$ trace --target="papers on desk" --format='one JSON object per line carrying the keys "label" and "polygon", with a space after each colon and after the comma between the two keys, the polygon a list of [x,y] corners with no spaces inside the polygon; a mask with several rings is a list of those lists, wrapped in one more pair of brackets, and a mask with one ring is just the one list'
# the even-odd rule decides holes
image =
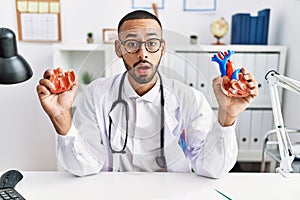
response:
{"label": "papers on desk", "polygon": [[[176,200],[191,199],[195,199],[195,196],[199,196],[199,199],[219,200],[229,200],[231,199],[229,195],[224,191],[217,189],[211,186],[206,186],[208,187],[201,187],[201,188],[190,191],[181,191],[181,193],[180,195],[176,194],[176,196],[172,196],[167,198],[162,198],[165,200]],[[154,199],[157,200],[163,200],[161,199]]]}

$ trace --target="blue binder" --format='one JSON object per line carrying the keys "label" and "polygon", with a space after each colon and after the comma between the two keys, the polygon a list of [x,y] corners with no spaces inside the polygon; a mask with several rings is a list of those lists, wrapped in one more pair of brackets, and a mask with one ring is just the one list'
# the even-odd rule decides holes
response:
{"label": "blue binder", "polygon": [[240,38],[241,32],[240,34],[241,19],[240,14],[236,14],[232,16],[231,37],[231,43],[234,44],[239,44],[240,42]]}
{"label": "blue binder", "polygon": [[250,20],[250,14],[243,14],[242,17],[242,21],[241,32],[242,30],[241,36],[241,40],[240,44],[249,44],[249,36]]}
{"label": "blue binder", "polygon": [[259,42],[259,44],[267,44],[268,42],[268,37],[269,21],[270,13],[270,9],[265,9],[258,12],[258,18],[261,18],[261,28],[260,26],[261,30],[261,34]]}
{"label": "blue binder", "polygon": [[233,44],[253,44],[266,45],[268,42],[269,16],[270,18],[270,9],[267,8],[262,10],[258,12],[258,16],[252,16],[251,17],[249,13],[238,13],[232,16],[231,42]]}
{"label": "blue binder", "polygon": [[249,44],[256,44],[256,35],[257,23],[258,17],[256,16],[254,16],[250,18],[249,36]]}
{"label": "blue binder", "polygon": [[263,37],[264,34],[263,32],[263,28],[265,17],[263,16],[258,16],[257,21],[256,36],[256,44],[260,45],[264,44],[263,39],[264,35]]}

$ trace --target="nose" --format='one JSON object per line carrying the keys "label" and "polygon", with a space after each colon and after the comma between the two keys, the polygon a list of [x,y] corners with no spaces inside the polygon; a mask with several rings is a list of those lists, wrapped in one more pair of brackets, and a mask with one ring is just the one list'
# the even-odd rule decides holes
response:
{"label": "nose", "polygon": [[139,51],[137,53],[138,59],[147,59],[148,57],[148,51],[146,50],[145,43],[141,44]]}

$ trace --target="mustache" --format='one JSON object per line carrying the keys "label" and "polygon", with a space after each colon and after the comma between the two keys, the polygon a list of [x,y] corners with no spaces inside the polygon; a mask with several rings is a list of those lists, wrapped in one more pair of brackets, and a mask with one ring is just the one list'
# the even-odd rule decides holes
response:
{"label": "mustache", "polygon": [[153,66],[154,65],[150,62],[146,60],[141,60],[133,64],[133,67],[135,67],[141,63],[148,63],[152,68]]}

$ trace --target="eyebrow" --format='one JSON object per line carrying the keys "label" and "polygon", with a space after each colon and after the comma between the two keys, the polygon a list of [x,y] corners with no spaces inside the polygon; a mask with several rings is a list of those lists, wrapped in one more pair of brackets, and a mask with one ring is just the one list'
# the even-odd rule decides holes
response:
{"label": "eyebrow", "polygon": [[127,34],[125,38],[126,39],[129,37],[137,37],[137,34],[136,34],[130,33],[132,34]]}
{"label": "eyebrow", "polygon": [[[137,34],[131,33],[130,33],[126,35],[125,39],[129,38],[130,37],[137,37]],[[158,34],[153,32],[151,33],[147,33],[147,36],[158,36]]]}
{"label": "eyebrow", "polygon": [[156,33],[148,33],[147,36],[158,36],[158,34]]}

